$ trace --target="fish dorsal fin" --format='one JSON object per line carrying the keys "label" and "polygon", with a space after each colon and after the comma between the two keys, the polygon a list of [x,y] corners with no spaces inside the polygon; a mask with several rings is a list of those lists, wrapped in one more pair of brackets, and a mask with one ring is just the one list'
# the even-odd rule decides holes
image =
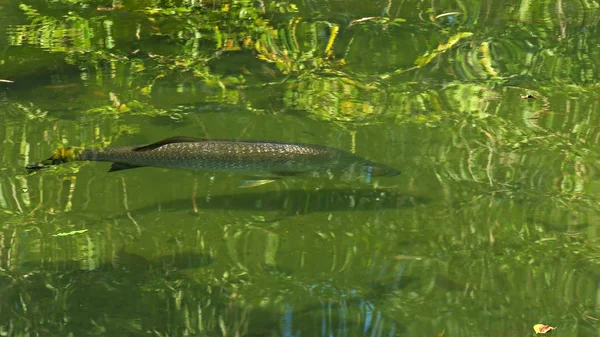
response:
{"label": "fish dorsal fin", "polygon": [[206,139],[200,138],[181,136],[175,136],[158,141],[154,143],[134,148],[132,151],[148,151],[156,149],[167,144],[184,143],[206,141]]}

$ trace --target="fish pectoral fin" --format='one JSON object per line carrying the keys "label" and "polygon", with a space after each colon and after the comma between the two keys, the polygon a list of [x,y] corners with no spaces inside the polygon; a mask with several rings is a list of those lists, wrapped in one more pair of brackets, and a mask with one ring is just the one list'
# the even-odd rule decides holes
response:
{"label": "fish pectoral fin", "polygon": [[131,150],[134,151],[148,151],[156,149],[164,145],[176,143],[184,143],[195,142],[206,141],[206,139],[200,138],[181,136],[175,136],[158,141],[147,145],[137,147]]}
{"label": "fish pectoral fin", "polygon": [[108,172],[114,172],[124,170],[137,168],[142,167],[146,167],[143,165],[137,165],[125,163],[115,162],[113,163],[112,163],[111,167]]}
{"label": "fish pectoral fin", "polygon": [[242,180],[238,186],[238,188],[250,188],[265,185],[273,182],[277,180],[275,179],[248,179],[246,180]]}
{"label": "fish pectoral fin", "polygon": [[298,176],[306,174],[309,171],[295,171],[289,170],[291,171],[272,171],[271,173],[278,176]]}

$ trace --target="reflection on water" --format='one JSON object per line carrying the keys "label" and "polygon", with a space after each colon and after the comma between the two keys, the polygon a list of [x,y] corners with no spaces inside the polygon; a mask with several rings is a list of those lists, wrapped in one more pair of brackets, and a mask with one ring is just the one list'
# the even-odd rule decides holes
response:
{"label": "reflection on water", "polygon": [[203,267],[211,263],[212,259],[208,256],[201,254],[192,252],[180,253],[155,257],[151,261],[139,255],[130,253],[121,250],[112,257],[111,261],[105,262],[101,262],[95,261],[91,264],[85,259],[66,261],[36,261],[26,260],[21,262],[19,258],[11,260],[10,270],[22,275],[40,272],[50,272],[67,273],[75,271],[87,271],[91,273],[98,272],[109,272],[112,270],[121,270],[133,274],[142,275],[153,272],[165,272],[171,270],[178,270]]}
{"label": "reflection on water", "polygon": [[[369,336],[391,336],[405,328],[387,313],[385,296],[421,280],[408,277],[385,279],[388,273],[396,273],[388,258],[381,255],[371,268],[379,277],[375,282],[369,277],[356,284],[326,281],[306,276],[313,272],[320,273],[325,269],[311,262],[314,258],[330,258],[327,246],[332,237],[325,236],[314,246],[315,238],[308,237],[300,246],[307,267],[297,266],[297,253],[289,255],[288,247],[278,247],[279,243],[300,238],[298,230],[312,231],[321,225],[308,217],[340,213],[340,220],[348,219],[347,215],[368,216],[383,225],[377,212],[388,210],[416,209],[429,203],[429,199],[387,189],[366,188],[346,189],[330,187],[316,190],[242,191],[235,193],[214,195],[206,193],[130,209],[123,215],[100,215],[100,223],[92,210],[78,199],[88,187],[62,181],[55,185],[75,193],[58,204],[61,211],[69,200],[74,200],[73,209],[46,215],[47,223],[24,227],[4,235],[0,252],[0,295],[5,300],[0,303],[0,311],[12,313],[0,319],[0,326],[13,326],[22,332],[33,329],[49,334],[64,334],[109,336],[122,334],[135,335],[158,334],[167,335],[322,336],[338,335]],[[280,231],[268,224],[258,226],[242,222],[237,225],[226,225],[237,217],[227,217],[213,224],[215,210],[239,211],[252,213],[273,212],[286,218],[307,221],[306,225]],[[138,248],[156,247],[157,252],[127,253],[116,246],[122,243]],[[134,235],[134,241],[126,234],[132,218],[137,218],[142,231]],[[117,190],[123,199],[135,195],[129,182],[129,190]],[[358,261],[334,269],[360,267]],[[69,234],[66,227],[87,228]],[[39,203],[37,196],[22,208]],[[117,186],[125,186],[124,180],[116,178]],[[253,254],[249,255],[241,246],[249,246]],[[369,231],[360,239],[371,241]],[[333,246],[343,247],[346,243],[338,240]],[[35,319],[42,315],[47,317],[43,322]],[[380,262],[392,269],[380,269]],[[313,270],[308,273],[302,271],[309,266]]]}
{"label": "reflection on water", "polygon": [[[560,307],[560,314],[572,315],[597,289],[594,260],[583,258],[587,252],[574,254],[564,245],[574,242],[584,249],[592,248],[582,238],[593,235],[596,212],[589,200],[568,197],[569,186],[555,183],[565,170],[542,163],[549,157],[523,152],[505,157],[495,150],[468,151],[469,142],[453,147],[439,141],[414,158],[421,160],[422,172],[409,168],[394,188],[325,185],[321,187],[279,183],[250,190],[235,189],[237,182],[224,175],[191,175],[186,172],[150,169],[121,175],[106,174],[103,167],[88,166],[80,172],[16,176],[10,169],[0,172],[3,218],[0,247],[0,297],[10,299],[0,304],[2,327],[11,325],[21,331],[36,329],[53,334],[108,335],[131,334],[286,336],[360,336],[449,335],[463,336],[473,317],[493,315],[501,322],[488,327],[481,318],[475,330],[525,334],[545,311],[534,305],[544,298],[544,308]],[[427,164],[429,151],[440,153],[432,170]],[[53,235],[86,229],[85,233],[62,237]],[[122,245],[136,254],[116,254]],[[580,172],[575,188],[589,178]],[[428,192],[427,198],[411,190]],[[513,162],[523,163],[509,171]],[[576,323],[582,318],[570,316]]]}
{"label": "reflection on water", "polygon": [[[164,270],[151,270],[157,261],[149,261],[135,254],[119,253],[119,265],[108,263],[91,270],[75,268],[75,263],[68,261],[47,262],[36,267],[34,263],[18,263],[9,270],[4,269],[0,277],[0,311],[4,313],[0,319],[0,326],[9,326],[20,331],[32,330],[50,335],[84,335],[109,336],[126,334],[133,336],[152,334],[180,336],[185,334],[217,336],[237,335],[250,336],[392,336],[400,327],[397,322],[387,316],[371,301],[356,295],[325,299],[315,295],[313,290],[281,289],[288,294],[282,298],[262,298],[270,304],[251,303],[230,286],[236,284],[235,280],[228,286],[207,285],[204,281]],[[22,273],[25,267],[31,270],[27,273]],[[48,318],[42,320],[37,319],[42,315]],[[160,257],[158,263],[166,258]]]}

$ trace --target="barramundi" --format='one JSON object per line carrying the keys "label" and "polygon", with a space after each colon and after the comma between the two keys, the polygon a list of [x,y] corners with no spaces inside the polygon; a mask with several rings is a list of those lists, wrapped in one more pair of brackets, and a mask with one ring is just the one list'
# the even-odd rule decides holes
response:
{"label": "barramundi", "polygon": [[96,148],[71,147],[58,149],[51,157],[38,163],[31,164],[26,167],[29,172],[53,165],[57,165],[73,161],[96,161],[113,162],[109,172],[148,166],[155,167],[239,173],[262,177],[307,176],[314,177],[339,178],[346,180],[363,177],[369,182],[371,177],[384,176],[394,176],[400,173],[398,170],[363,158],[348,152],[334,148],[320,145],[285,142],[231,140],[215,140],[187,137],[172,137],[147,145],[142,145]]}

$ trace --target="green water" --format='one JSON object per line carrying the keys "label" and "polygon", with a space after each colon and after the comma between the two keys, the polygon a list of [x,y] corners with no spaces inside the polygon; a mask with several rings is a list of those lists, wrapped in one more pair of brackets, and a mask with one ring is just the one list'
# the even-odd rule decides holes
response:
{"label": "green water", "polygon": [[[600,325],[600,282],[598,145],[600,141],[598,1],[341,1],[329,0],[200,2],[196,1],[31,1],[0,0],[0,80],[0,158],[0,336],[528,336],[538,322],[558,327],[554,336],[598,336]],[[78,162],[27,175],[24,165],[47,158],[57,148],[64,146],[112,146],[149,143],[174,136],[304,142],[335,147],[401,170],[400,176],[378,178],[369,183],[289,177],[255,188],[238,189],[244,175],[147,168],[108,173],[110,163]]]}

